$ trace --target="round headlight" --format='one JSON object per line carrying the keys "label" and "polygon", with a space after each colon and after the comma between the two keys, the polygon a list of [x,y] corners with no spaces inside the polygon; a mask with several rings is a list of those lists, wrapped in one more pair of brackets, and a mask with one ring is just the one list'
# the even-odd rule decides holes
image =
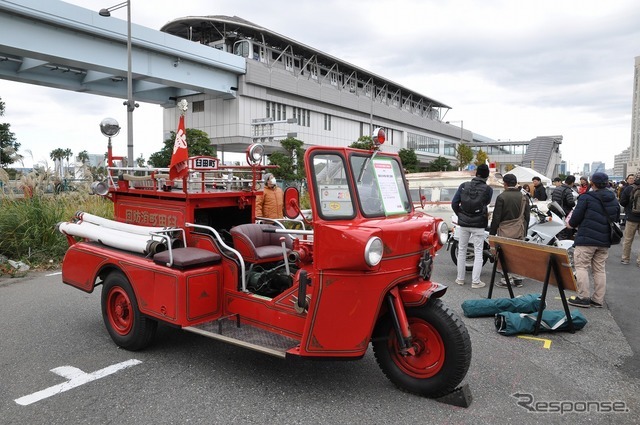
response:
{"label": "round headlight", "polygon": [[371,267],[377,266],[380,262],[382,258],[383,250],[383,245],[382,241],[378,236],[370,238],[365,247],[364,255],[366,263]]}
{"label": "round headlight", "polygon": [[441,221],[437,226],[437,232],[440,244],[443,245],[447,242],[449,235],[449,229],[447,224],[443,221]]}

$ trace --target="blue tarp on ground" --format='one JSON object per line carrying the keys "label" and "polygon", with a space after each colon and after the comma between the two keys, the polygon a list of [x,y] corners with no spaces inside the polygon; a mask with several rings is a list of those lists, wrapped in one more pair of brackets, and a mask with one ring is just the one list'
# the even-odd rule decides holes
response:
{"label": "blue tarp on ground", "polygon": [[[519,334],[529,334],[534,332],[535,324],[537,317],[537,313],[532,314],[505,312],[500,312],[495,315],[495,325],[498,333],[508,336]],[[539,332],[569,331],[569,325],[564,311],[546,310],[543,312]],[[574,329],[577,330],[581,329],[586,325],[587,320],[581,312],[575,310],[571,312]]]}
{"label": "blue tarp on ground", "polygon": [[527,294],[513,298],[481,299],[463,301],[462,307],[465,317],[485,317],[494,316],[498,313],[502,312],[527,313],[531,313],[539,311],[541,294]]}

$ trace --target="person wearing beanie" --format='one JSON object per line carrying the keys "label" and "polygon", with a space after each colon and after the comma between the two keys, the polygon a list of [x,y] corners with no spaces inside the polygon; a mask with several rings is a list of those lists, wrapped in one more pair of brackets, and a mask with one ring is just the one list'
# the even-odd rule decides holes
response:
{"label": "person wearing beanie", "polygon": [[284,217],[284,195],[282,189],[278,186],[274,175],[268,172],[264,177],[265,184],[262,196],[256,196],[256,218],[264,217],[265,218],[280,219]]}
{"label": "person wearing beanie", "polygon": [[[607,190],[608,180],[608,174],[597,172],[591,176],[591,190],[580,195],[568,223],[569,227],[577,229],[574,241],[574,263],[576,271],[577,296],[569,298],[567,302],[572,305],[585,308],[603,306],[606,288],[606,277],[605,266],[609,248],[611,244],[609,219],[615,222],[619,221],[620,213],[620,206],[614,192]],[[590,289],[590,269],[593,279],[593,293]]]}
{"label": "person wearing beanie", "polygon": [[466,251],[473,234],[474,259],[471,288],[475,289],[484,287],[485,283],[481,282],[480,278],[483,261],[484,232],[488,224],[488,206],[492,198],[493,189],[485,183],[489,175],[489,167],[485,164],[480,164],[477,168],[475,177],[470,181],[461,184],[452,199],[452,208],[458,218],[459,233],[456,284],[464,285],[466,266]]}
{"label": "person wearing beanie", "polygon": [[[640,171],[634,175],[633,180],[628,177],[626,181],[630,183],[622,190],[620,196],[620,205],[624,208],[626,221],[625,226],[622,244],[622,252],[621,263],[625,265],[629,264],[630,260],[632,244],[636,233],[640,233],[640,213],[633,212],[633,207],[635,195],[640,195],[640,193],[635,192],[640,189]],[[640,256],[639,254],[636,264],[640,267]]]}

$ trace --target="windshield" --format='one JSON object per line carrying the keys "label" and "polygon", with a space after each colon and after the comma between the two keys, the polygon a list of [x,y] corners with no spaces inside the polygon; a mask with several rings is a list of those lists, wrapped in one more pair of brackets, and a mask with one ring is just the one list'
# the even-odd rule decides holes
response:
{"label": "windshield", "polygon": [[368,217],[375,216],[382,216],[407,213],[411,210],[411,206],[402,175],[400,164],[393,158],[377,156],[372,159],[371,156],[352,155],[350,159],[353,178],[356,183],[356,190],[363,215]]}
{"label": "windshield", "polygon": [[353,218],[355,214],[344,158],[337,154],[317,154],[312,157],[312,172],[317,190],[317,203],[319,207],[318,211],[321,217],[325,219],[340,219]]}

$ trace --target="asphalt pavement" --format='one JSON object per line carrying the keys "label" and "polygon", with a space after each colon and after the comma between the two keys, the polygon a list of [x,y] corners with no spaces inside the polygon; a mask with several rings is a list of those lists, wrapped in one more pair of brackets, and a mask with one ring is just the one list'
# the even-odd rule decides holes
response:
{"label": "asphalt pavement", "polygon": [[[130,423],[135,424],[225,424],[229,423],[332,424],[462,423],[467,424],[582,424],[587,423],[620,424],[640,423],[639,310],[635,305],[640,267],[620,265],[620,246],[612,247],[607,265],[608,284],[605,309],[579,309],[588,320],[587,326],[573,334],[566,332],[508,337],[496,333],[493,318],[463,318],[462,301],[487,297],[488,288],[472,289],[468,281],[464,286],[455,285],[455,268],[446,249],[441,251],[435,261],[434,279],[449,286],[442,300],[463,319],[471,337],[473,353],[470,369],[464,381],[469,387],[473,400],[467,409],[403,393],[394,387],[379,370],[370,349],[361,361],[285,361],[165,326],[160,327],[154,345],[137,353],[116,348],[102,324],[99,290],[90,295],[61,283],[59,275],[35,272],[18,279],[0,277],[0,424]],[[130,361],[136,364],[113,374],[24,406],[15,401],[63,384],[68,379],[51,372],[55,369],[95,374]],[[516,294],[541,293],[542,283],[525,279],[523,288],[515,288]],[[547,309],[562,310],[557,288],[549,286]],[[482,280],[489,283],[491,268],[489,262],[483,269]],[[640,251],[640,238],[636,239],[632,257],[635,261]],[[494,297],[507,296],[507,290],[495,287]]]}

